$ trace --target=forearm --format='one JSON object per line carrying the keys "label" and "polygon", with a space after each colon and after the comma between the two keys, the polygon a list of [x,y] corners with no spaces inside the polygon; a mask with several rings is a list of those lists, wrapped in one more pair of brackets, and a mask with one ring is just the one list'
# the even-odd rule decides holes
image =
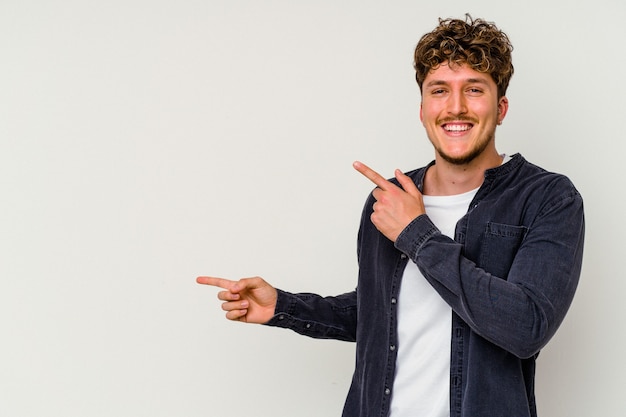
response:
{"label": "forearm", "polygon": [[356,292],[351,292],[334,297],[323,297],[316,294],[305,293],[293,294],[278,289],[278,298],[274,316],[266,325],[290,329],[300,334],[315,338],[326,339],[333,339],[347,341],[356,341]]}
{"label": "forearm", "polygon": [[[520,357],[529,357],[539,351],[553,335],[563,319],[572,300],[578,279],[582,254],[582,224],[577,231],[573,227],[557,239],[541,234],[541,226],[528,235],[517,252],[507,276],[495,276],[464,256],[463,245],[441,234],[426,216],[421,216],[409,225],[396,241],[396,247],[409,255],[418,266],[425,277],[451,307],[474,331],[493,343]],[[547,253],[557,254],[548,257]]]}

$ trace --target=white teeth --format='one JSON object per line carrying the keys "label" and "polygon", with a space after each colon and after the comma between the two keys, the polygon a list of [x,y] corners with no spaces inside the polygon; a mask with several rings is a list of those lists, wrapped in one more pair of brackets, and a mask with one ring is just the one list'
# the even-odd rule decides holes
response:
{"label": "white teeth", "polygon": [[444,130],[456,132],[466,131],[470,129],[472,127],[468,125],[446,125]]}

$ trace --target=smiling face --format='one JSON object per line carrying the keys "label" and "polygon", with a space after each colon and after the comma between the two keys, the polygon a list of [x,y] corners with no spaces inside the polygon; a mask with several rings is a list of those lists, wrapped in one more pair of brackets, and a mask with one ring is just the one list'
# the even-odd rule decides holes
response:
{"label": "smiling face", "polygon": [[495,146],[495,127],[503,121],[508,109],[508,100],[504,97],[498,97],[497,87],[490,75],[473,70],[465,64],[449,66],[448,64],[442,64],[435,69],[430,71],[424,80],[422,88],[422,102],[420,112],[420,118],[436,151],[436,158],[455,165],[465,165],[478,159],[491,158],[498,155]]}

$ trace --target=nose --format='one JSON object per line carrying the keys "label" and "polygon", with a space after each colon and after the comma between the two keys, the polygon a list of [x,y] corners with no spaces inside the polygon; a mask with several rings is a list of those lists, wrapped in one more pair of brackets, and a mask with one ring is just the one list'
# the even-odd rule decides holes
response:
{"label": "nose", "polygon": [[449,114],[454,116],[461,115],[467,113],[467,107],[466,98],[462,92],[458,91],[450,94],[448,102],[448,110],[447,108]]}

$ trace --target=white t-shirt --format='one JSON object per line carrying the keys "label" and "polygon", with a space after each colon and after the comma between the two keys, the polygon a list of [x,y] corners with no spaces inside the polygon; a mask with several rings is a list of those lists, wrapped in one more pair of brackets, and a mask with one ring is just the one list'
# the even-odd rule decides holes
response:
{"label": "white t-shirt", "polygon": [[[451,308],[439,295],[423,276],[414,262],[409,261],[403,274],[398,302],[398,354],[396,364],[396,373],[392,393],[390,417],[449,417],[451,330]],[[443,234],[453,238],[456,224],[461,217],[466,214],[477,189],[463,194],[451,196],[423,196],[426,213]]]}
{"label": "white t-shirt", "polygon": [[[423,276],[414,262],[409,261],[403,274],[398,302],[398,354],[396,362],[396,373],[392,393],[390,417],[449,417],[451,334],[452,311],[450,307],[439,295]],[[426,213],[444,235],[453,238],[458,220],[466,214],[478,188],[462,194],[449,196],[423,196]],[[503,164],[511,158],[504,156]]]}

